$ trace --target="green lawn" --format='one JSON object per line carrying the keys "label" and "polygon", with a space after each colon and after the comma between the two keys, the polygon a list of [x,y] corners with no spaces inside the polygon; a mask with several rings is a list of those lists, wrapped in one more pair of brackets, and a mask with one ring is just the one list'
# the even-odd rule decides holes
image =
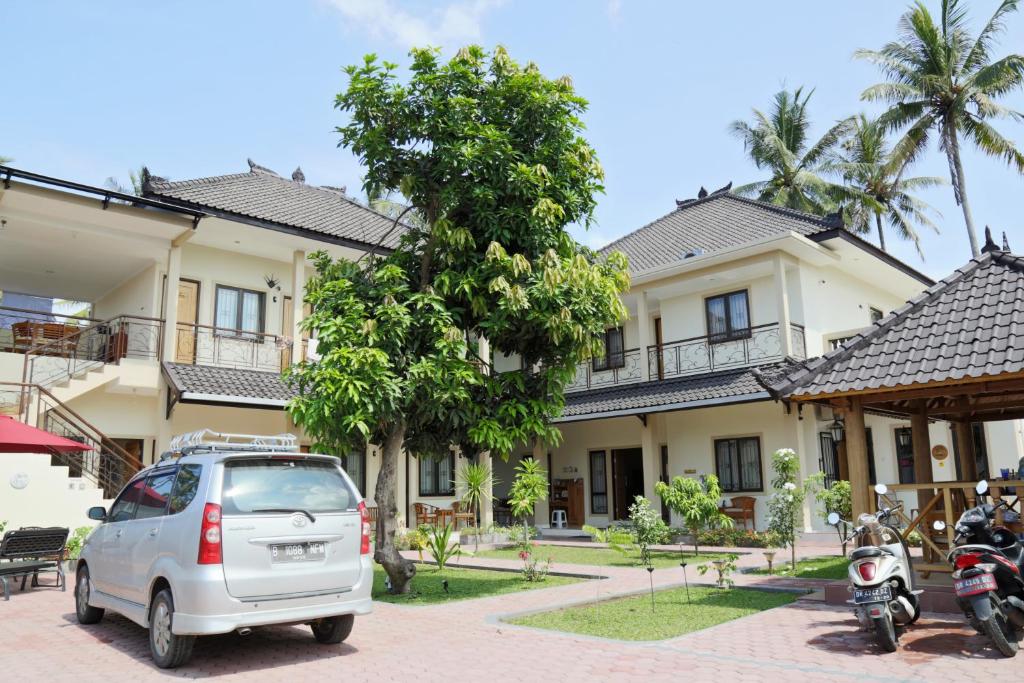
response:
{"label": "green lawn", "polygon": [[[534,556],[542,562],[549,558],[554,564],[579,564],[623,567],[640,566],[636,554],[628,557],[611,548],[593,548],[574,546],[538,545],[533,548]],[[658,568],[678,567],[680,563],[680,553],[676,551],[668,552],[652,552],[653,565]],[[514,548],[483,550],[474,555],[478,557],[519,560],[518,549]],[[726,554],[701,552],[699,556],[694,556],[692,550],[688,550],[683,556],[686,562],[694,567],[712,560],[726,558]]]}
{"label": "green lawn", "polygon": [[[798,560],[796,574],[793,574],[788,557],[782,557],[776,554],[772,575],[790,577],[816,579],[845,579],[848,575],[848,560],[844,557],[823,557]],[[767,567],[751,572],[757,574],[768,574]]]}
{"label": "green lawn", "polygon": [[511,619],[510,623],[547,629],[624,640],[663,640],[790,603],[797,598],[795,594],[736,588],[728,590],[692,586],[689,590],[690,603],[684,588],[656,591],[653,612],[649,593]]}
{"label": "green lawn", "polygon": [[[581,579],[549,575],[544,581],[530,582],[523,580],[518,572],[507,572],[449,567],[439,572],[434,566],[418,564],[416,574],[412,581],[412,592],[401,595],[389,595],[385,588],[385,571],[375,564],[372,596],[374,600],[398,604],[423,605],[442,603],[464,599],[490,596],[520,591],[558,586],[576,582]],[[448,580],[448,593],[443,588],[443,580]]]}

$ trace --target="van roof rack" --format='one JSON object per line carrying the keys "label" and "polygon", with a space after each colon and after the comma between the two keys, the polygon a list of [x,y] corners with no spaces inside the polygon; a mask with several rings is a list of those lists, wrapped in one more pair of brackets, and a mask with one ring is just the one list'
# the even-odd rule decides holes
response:
{"label": "van roof rack", "polygon": [[179,435],[171,439],[169,451],[161,455],[161,460],[171,457],[178,457],[194,453],[221,451],[249,452],[254,451],[281,452],[279,451],[299,452],[298,438],[294,434],[262,435],[217,432],[207,428]]}

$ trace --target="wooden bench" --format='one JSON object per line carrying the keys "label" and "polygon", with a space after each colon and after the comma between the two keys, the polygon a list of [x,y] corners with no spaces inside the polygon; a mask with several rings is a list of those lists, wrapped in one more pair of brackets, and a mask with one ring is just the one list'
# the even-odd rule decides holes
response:
{"label": "wooden bench", "polygon": [[32,577],[32,587],[39,586],[38,575],[42,572],[53,572],[58,575],[55,587],[60,587],[62,591],[66,591],[66,579],[61,565],[70,529],[58,527],[41,528],[30,527],[6,532],[0,544],[0,584],[3,588],[5,601],[10,599],[10,590],[9,579],[21,578],[21,589],[24,590],[28,577]]}

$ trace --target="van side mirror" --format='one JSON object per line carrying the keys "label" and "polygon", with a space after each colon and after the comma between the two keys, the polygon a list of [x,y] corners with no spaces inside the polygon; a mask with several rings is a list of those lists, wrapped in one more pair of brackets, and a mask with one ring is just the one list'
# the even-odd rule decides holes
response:
{"label": "van side mirror", "polygon": [[102,522],[107,520],[107,513],[105,508],[101,506],[90,507],[87,513],[89,519]]}

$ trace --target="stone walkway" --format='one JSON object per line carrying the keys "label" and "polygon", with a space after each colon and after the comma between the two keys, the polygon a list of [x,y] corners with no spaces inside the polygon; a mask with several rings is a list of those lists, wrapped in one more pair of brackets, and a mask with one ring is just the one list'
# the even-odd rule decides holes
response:
{"label": "stone walkway", "polygon": [[[191,664],[172,672],[156,670],[150,661],[146,631],[113,614],[96,626],[82,627],[75,622],[72,594],[46,589],[15,592],[10,602],[0,602],[0,669],[4,681],[94,681],[216,677],[226,681],[432,681],[517,680],[716,681],[762,681],[779,676],[788,681],[942,681],[996,677],[1016,679],[1022,660],[1004,660],[956,619],[927,615],[903,637],[899,653],[882,654],[848,612],[809,599],[674,639],[652,643],[629,643],[537,630],[502,623],[501,617],[646,590],[649,576],[642,569],[565,566],[553,568],[602,573],[606,579],[494,597],[418,607],[377,604],[373,615],[357,619],[351,639],[341,646],[317,646],[306,627],[280,627],[256,630],[251,636],[224,635],[199,639]],[[737,584],[813,589],[822,583],[737,574]],[[657,587],[681,583],[680,570],[664,569],[654,572]],[[513,568],[517,562],[474,559],[463,564]],[[740,557],[740,566],[764,565],[759,549]],[[805,554],[821,554],[821,548],[809,548]]]}

